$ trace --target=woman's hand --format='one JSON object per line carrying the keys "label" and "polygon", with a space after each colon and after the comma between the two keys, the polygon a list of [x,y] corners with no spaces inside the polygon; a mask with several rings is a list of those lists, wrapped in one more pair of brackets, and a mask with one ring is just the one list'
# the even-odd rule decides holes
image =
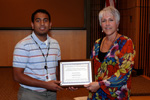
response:
{"label": "woman's hand", "polygon": [[84,85],[84,87],[85,87],[92,92],[96,92],[100,87],[98,82],[92,82],[92,83]]}

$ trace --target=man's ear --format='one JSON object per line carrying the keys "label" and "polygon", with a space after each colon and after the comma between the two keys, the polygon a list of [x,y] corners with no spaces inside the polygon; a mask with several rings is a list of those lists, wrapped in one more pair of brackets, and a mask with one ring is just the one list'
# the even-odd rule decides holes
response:
{"label": "man's ear", "polygon": [[34,25],[32,21],[31,24],[32,29],[34,29]]}
{"label": "man's ear", "polygon": [[49,23],[50,25],[49,29],[51,29],[52,25],[52,22]]}

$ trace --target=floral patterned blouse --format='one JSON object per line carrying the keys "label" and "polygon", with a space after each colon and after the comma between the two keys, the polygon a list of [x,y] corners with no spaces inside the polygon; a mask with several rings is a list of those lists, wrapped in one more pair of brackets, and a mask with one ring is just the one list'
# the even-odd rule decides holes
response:
{"label": "floral patterned blouse", "polygon": [[88,100],[129,100],[131,85],[131,74],[132,68],[134,64],[134,60],[135,54],[134,46],[131,39],[127,37],[122,35],[116,40],[110,49],[107,53],[102,62],[98,59],[98,55],[100,48],[100,40],[102,39],[98,39],[95,43],[92,52],[91,57],[94,61],[95,77],[95,81],[99,82],[100,86],[100,88],[95,93],[89,92]]}

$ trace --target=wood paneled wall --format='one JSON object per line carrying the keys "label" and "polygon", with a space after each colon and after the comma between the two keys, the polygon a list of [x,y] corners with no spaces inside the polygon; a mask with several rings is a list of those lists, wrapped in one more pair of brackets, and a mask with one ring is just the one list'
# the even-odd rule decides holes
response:
{"label": "wood paneled wall", "polygon": [[150,57],[149,55],[150,51],[150,47],[149,38],[150,40],[149,32],[150,28],[149,30],[149,20],[150,16],[149,12],[150,2],[149,0],[141,0],[139,4],[140,4],[140,23],[139,38],[139,62],[138,64],[140,69],[143,69],[144,75],[148,76],[150,77]]}
{"label": "wood paneled wall", "polygon": [[86,44],[87,46],[86,41],[86,30],[53,30],[55,31],[51,31],[51,36],[57,40],[59,42],[61,50],[62,54],[61,52],[62,59],[86,59]]}
{"label": "wood paneled wall", "polygon": [[120,31],[122,33],[126,35],[132,39],[135,45],[136,54],[135,63],[134,69],[143,69],[144,75],[150,76],[150,65],[149,61],[150,59],[149,53],[150,53],[149,32],[149,24],[150,16],[149,12],[150,2],[149,0],[118,0],[118,8],[121,14]]}
{"label": "wood paneled wall", "polygon": [[51,17],[53,25],[52,27],[57,28],[65,27],[66,28],[71,27],[69,28],[76,27],[84,27],[84,8],[86,12],[86,10],[84,4],[85,4],[85,0],[47,0],[43,0],[41,3],[41,0],[0,0],[0,28],[13,28],[17,27],[24,29],[24,27],[30,27],[30,22],[31,14],[37,9],[46,9],[51,15]]}
{"label": "wood paneled wall", "polygon": [[[50,33],[50,35],[58,41],[60,45],[61,51],[62,60],[63,59],[86,59],[86,30],[51,30]],[[25,37],[31,33],[31,30],[0,30],[0,47],[1,45],[0,54],[0,67],[3,66],[12,66],[13,54],[14,48],[17,42],[18,42]]]}
{"label": "wood paneled wall", "polygon": [[140,13],[140,6],[137,5],[137,0],[118,0],[118,9],[120,12],[121,17],[120,22],[119,32],[122,34],[127,36],[131,38],[135,46],[136,54],[135,62],[135,66],[133,67],[138,68],[138,59],[139,55],[138,57],[139,48],[138,50],[139,46],[139,31],[140,15],[139,17]]}
{"label": "wood paneled wall", "polygon": [[101,29],[98,16],[101,9],[102,10],[105,6],[105,0],[91,0],[91,28],[90,37],[91,35],[90,40],[90,50],[92,50],[94,44],[97,39],[104,37],[104,36],[106,34],[102,33],[102,29]]}

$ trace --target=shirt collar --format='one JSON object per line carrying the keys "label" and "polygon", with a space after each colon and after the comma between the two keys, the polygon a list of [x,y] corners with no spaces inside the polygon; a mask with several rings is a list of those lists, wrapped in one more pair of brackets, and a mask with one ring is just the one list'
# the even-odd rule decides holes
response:
{"label": "shirt collar", "polygon": [[[44,43],[44,44],[46,43],[40,40],[39,39],[36,35],[35,36],[34,30],[31,35],[36,42],[40,45]],[[50,42],[50,38],[47,34],[47,38],[49,44]]]}

